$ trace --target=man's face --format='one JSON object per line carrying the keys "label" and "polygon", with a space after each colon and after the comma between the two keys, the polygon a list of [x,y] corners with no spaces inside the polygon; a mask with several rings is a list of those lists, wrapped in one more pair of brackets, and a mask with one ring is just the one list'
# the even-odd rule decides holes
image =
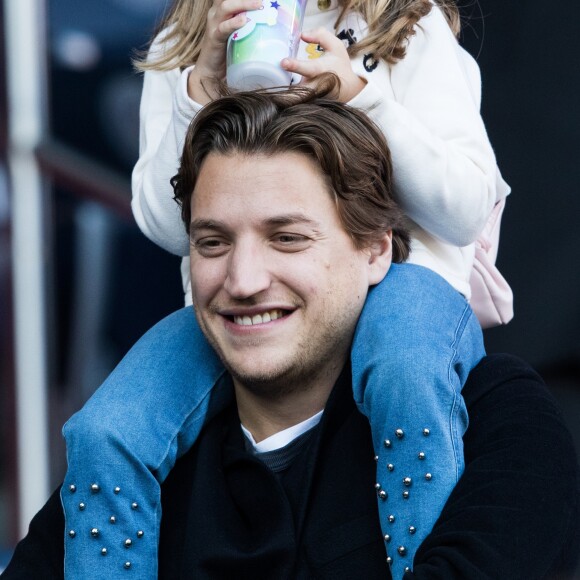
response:
{"label": "man's face", "polygon": [[370,251],[356,249],[341,223],[321,172],[305,155],[286,152],[272,157],[210,154],[205,160],[192,197],[191,262],[193,302],[201,328],[237,382],[257,393],[273,396],[298,389],[306,389],[319,380],[335,380],[346,359],[353,332],[370,284],[377,282]]}

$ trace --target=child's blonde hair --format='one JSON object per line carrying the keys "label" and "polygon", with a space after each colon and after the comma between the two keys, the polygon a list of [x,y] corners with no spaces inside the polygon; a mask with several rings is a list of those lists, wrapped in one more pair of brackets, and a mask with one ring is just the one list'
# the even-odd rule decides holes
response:
{"label": "child's blonde hair", "polygon": [[[355,11],[360,13],[369,26],[369,33],[365,39],[349,47],[349,54],[353,56],[362,52],[369,54],[393,64],[405,57],[407,41],[414,33],[414,26],[421,18],[429,13],[433,5],[431,0],[339,0],[341,11],[335,25],[336,27],[346,13]],[[164,30],[164,49],[148,59],[142,58],[135,63],[139,70],[156,70],[161,71],[182,68],[195,64],[200,52],[201,42],[205,32],[207,15],[213,0],[176,0],[168,13],[159,26],[158,32]],[[459,12],[454,0],[433,0],[442,10],[454,34],[458,35],[460,28]]]}

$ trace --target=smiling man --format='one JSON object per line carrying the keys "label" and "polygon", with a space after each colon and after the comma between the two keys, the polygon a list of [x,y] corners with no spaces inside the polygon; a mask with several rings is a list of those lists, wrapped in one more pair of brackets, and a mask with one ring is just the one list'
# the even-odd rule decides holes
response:
{"label": "smiling man", "polygon": [[291,93],[285,96],[249,95],[224,100],[221,116],[210,108],[197,117],[193,148],[186,147],[174,186],[191,239],[191,270],[193,303],[200,327],[232,376],[241,423],[258,442],[321,412],[347,359],[355,328],[369,289],[385,277],[393,259],[400,262],[407,257],[409,240],[402,215],[392,198],[390,157],[386,144],[364,114],[346,110],[334,101],[300,102],[305,93]]}
{"label": "smiling man", "polygon": [[257,441],[312,416],[323,408],[331,390],[347,359],[355,327],[369,288],[383,279],[391,263],[391,231],[370,247],[358,249],[341,223],[324,176],[314,162],[301,153],[247,154],[243,153],[211,154],[204,160],[192,197],[191,210],[191,265],[193,301],[201,328],[233,377],[240,418]]}
{"label": "smiling man", "polygon": [[[195,512],[208,514],[184,547],[193,569],[213,577],[307,578],[317,570],[345,577],[385,577],[389,571],[377,514],[372,444],[365,419],[356,410],[350,385],[349,354],[355,328],[369,289],[384,278],[393,262],[407,257],[409,240],[402,214],[391,197],[391,169],[388,148],[366,116],[329,100],[304,100],[305,92],[282,95],[249,94],[222,100],[219,113],[211,107],[200,113],[190,136],[192,147],[186,147],[174,186],[189,231],[193,304],[200,327],[229,372],[237,406],[212,420],[192,452],[191,471],[174,470],[165,489],[185,479],[195,491]],[[326,526],[343,536],[337,550],[322,558],[318,546]],[[162,527],[161,557],[177,543],[184,532]],[[342,498],[347,488],[362,491],[339,509],[329,509],[328,497]],[[346,469],[329,494],[330,482],[338,475],[336,462],[339,457]],[[220,537],[220,542],[206,543],[203,537]],[[172,510],[169,498],[164,500],[165,513]],[[175,571],[165,568],[168,577]]]}
{"label": "smiling man", "polygon": [[[205,107],[190,130],[174,187],[191,240],[192,297],[199,326],[227,369],[218,392],[229,386],[236,396],[208,420],[195,444],[177,463],[161,487],[163,512],[159,545],[159,578],[354,579],[377,580],[391,577],[386,553],[406,556],[381,530],[376,502],[384,501],[375,482],[376,460],[369,424],[353,400],[349,351],[359,317],[371,287],[403,270],[410,245],[403,218],[392,198],[390,153],[380,133],[363,113],[309,92],[293,91],[281,94],[249,93],[226,97]],[[405,578],[425,579],[506,578],[555,578],[571,572],[576,561],[579,532],[577,474],[572,444],[553,401],[539,377],[527,365],[511,356],[487,356],[471,373],[463,391],[471,422],[464,439],[466,469],[432,530],[420,547]],[[62,510],[57,492],[32,522],[29,535],[20,543],[5,578],[63,578]],[[193,318],[188,309],[161,322],[161,329],[181,332],[186,346],[175,353],[178,363],[195,352]],[[116,374],[130,381],[132,367],[146,364],[157,344],[145,338]],[[142,534],[134,541],[116,546],[127,554],[127,577],[143,578],[149,573],[138,568]],[[199,371],[168,368],[169,379],[187,387],[187,372]],[[107,566],[113,548],[96,544]]]}

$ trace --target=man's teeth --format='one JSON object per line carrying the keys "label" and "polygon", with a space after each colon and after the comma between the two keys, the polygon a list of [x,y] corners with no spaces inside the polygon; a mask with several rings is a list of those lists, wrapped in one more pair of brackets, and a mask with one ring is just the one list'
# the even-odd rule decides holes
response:
{"label": "man's teeth", "polygon": [[239,325],[253,325],[265,323],[275,320],[284,316],[283,310],[277,309],[260,314],[256,314],[251,317],[246,315],[244,316],[234,316],[234,322]]}

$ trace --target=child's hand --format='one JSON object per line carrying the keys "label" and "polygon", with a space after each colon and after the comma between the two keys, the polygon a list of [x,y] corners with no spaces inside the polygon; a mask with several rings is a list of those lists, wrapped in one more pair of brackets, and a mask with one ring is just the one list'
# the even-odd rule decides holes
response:
{"label": "child's hand", "polygon": [[219,81],[224,80],[226,73],[226,52],[227,40],[232,33],[247,23],[246,11],[262,8],[262,0],[214,0],[212,6],[208,12],[206,30],[202,41],[200,54],[195,67],[188,78],[188,93],[192,99],[201,104],[206,104],[217,96],[212,91],[212,80]]}
{"label": "child's hand", "polygon": [[324,51],[322,56],[313,60],[283,59],[281,65],[285,70],[302,75],[301,83],[311,87],[316,84],[315,77],[326,72],[331,72],[339,77],[341,84],[338,100],[344,103],[348,102],[361,92],[366,84],[364,80],[354,73],[347,50],[342,41],[327,29],[319,28],[312,31],[302,33],[302,40],[308,43],[318,44]]}

